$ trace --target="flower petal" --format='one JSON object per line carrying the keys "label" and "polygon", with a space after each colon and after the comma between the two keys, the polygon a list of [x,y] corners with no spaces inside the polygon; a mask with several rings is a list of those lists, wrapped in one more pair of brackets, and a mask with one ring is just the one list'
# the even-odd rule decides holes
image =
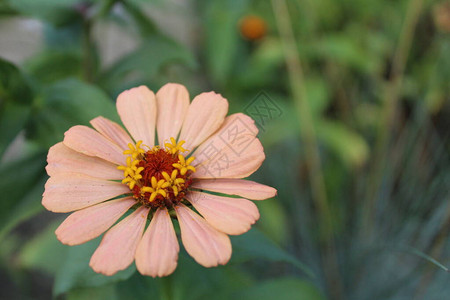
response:
{"label": "flower petal", "polygon": [[263,147],[258,139],[251,135],[240,136],[242,144],[230,144],[223,140],[215,138],[202,144],[193,155],[195,159],[193,163],[196,168],[196,172],[192,174],[193,178],[211,179],[212,178],[243,178],[249,176],[259,168],[265,158]]}
{"label": "flower petal", "polygon": [[183,204],[179,204],[175,208],[180,225],[182,242],[187,252],[200,264],[206,267],[211,267],[216,266],[219,264],[224,265],[229,261],[232,251],[230,239],[226,234],[215,229],[210,225],[201,217]]}
{"label": "flower petal", "polygon": [[50,148],[47,158],[48,165],[45,167],[49,176],[55,176],[61,173],[79,173],[98,178],[116,180],[123,179],[123,172],[117,169],[116,165],[99,158],[85,155],[69,148],[61,142],[56,144]]}
{"label": "flower petal", "polygon": [[121,148],[98,132],[86,126],[76,125],[65,132],[64,145],[76,151],[89,156],[96,156],[119,165],[125,165],[126,159]]}
{"label": "flower petal", "polygon": [[185,149],[192,150],[206,139],[212,134],[221,126],[228,111],[228,101],[220,95],[213,92],[203,93],[195,97],[189,107],[182,128],[179,140],[185,140]]}
{"label": "flower petal", "polygon": [[119,95],[116,104],[118,113],[123,123],[136,142],[142,140],[144,144],[150,147],[154,146],[156,114],[156,105],[154,93],[145,86],[140,86],[123,92]]}
{"label": "flower petal", "polygon": [[229,148],[234,151],[238,155],[245,150],[253,138],[257,135],[258,131],[253,119],[246,115],[241,113],[237,113],[226,117],[224,122],[220,128],[200,146],[193,154],[196,158],[193,165],[197,165],[209,159],[213,156],[218,154],[222,148]]}
{"label": "flower petal", "polygon": [[274,197],[277,193],[277,190],[269,186],[258,183],[253,181],[240,179],[229,179],[226,178],[222,179],[210,179],[200,180],[194,181],[191,187],[204,190],[221,193],[232,195],[237,195],[248,199],[255,200],[262,200]]}
{"label": "flower petal", "polygon": [[173,225],[168,212],[166,208],[159,208],[154,215],[150,224],[142,238],[138,246],[135,257],[137,268],[142,275],[146,275],[154,277],[158,276],[161,277],[169,275],[174,271],[177,265],[179,246]]}
{"label": "flower petal", "polygon": [[161,88],[156,94],[157,108],[157,130],[159,142],[159,145],[164,145],[172,136],[176,139],[183,123],[187,111],[189,106],[189,94],[187,90],[183,85],[172,83],[168,83]]}
{"label": "flower petal", "polygon": [[128,150],[128,143],[134,143],[133,141],[126,131],[118,124],[110,120],[100,116],[90,121],[91,125],[99,132],[103,135],[108,138],[119,146],[123,150]]}
{"label": "flower petal", "polygon": [[94,253],[90,261],[90,265],[95,272],[110,276],[121,270],[125,269],[133,262],[138,244],[141,239],[145,226],[149,210],[150,209],[142,206],[110,229],[104,236],[99,246]]}
{"label": "flower petal", "polygon": [[247,134],[255,136],[258,134],[259,130],[255,124],[255,121],[249,116],[242,113],[236,113],[226,117],[222,125],[218,131],[215,135],[219,134],[219,131],[222,139],[226,139],[235,138],[239,135],[247,135]]}
{"label": "flower petal", "polygon": [[68,216],[60,226],[55,231],[57,238],[63,243],[69,245],[78,245],[93,239],[100,235],[108,229],[132,206],[137,202],[134,199],[130,197],[114,200],[113,200],[89,207],[75,212]]}
{"label": "flower petal", "polygon": [[189,192],[186,196],[187,200],[192,203],[196,210],[204,217],[207,222],[217,229],[227,234],[234,235],[238,235],[247,232],[260,216],[258,209],[254,203],[246,199],[238,198],[223,197],[199,192]]}
{"label": "flower petal", "polygon": [[237,113],[227,117],[220,129],[198,147],[193,154],[195,158],[193,165],[198,169],[192,176],[198,178],[242,178],[248,176],[258,169],[265,157],[262,145],[256,137],[258,130],[254,123],[253,119],[246,115],[241,113]]}
{"label": "flower petal", "polygon": [[126,193],[130,193],[129,187],[119,182],[109,181],[88,176],[83,174],[73,173],[63,173],[54,177],[50,177],[46,183],[42,201],[42,205],[48,210],[55,212],[69,212],[87,207],[104,201]]}

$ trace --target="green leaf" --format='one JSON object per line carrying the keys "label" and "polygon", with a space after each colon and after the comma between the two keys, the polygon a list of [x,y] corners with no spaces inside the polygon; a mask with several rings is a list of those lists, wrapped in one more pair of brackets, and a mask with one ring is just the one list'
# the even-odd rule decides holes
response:
{"label": "green leaf", "polygon": [[233,294],[227,299],[234,299],[238,300],[242,299],[249,300],[270,300],[274,299],[281,300],[324,300],[326,299],[317,287],[307,281],[296,278],[291,278],[287,277],[263,282],[246,289]]}
{"label": "green leaf", "polygon": [[312,56],[338,63],[344,66],[348,66],[360,71],[368,73],[373,73],[379,71],[380,64],[376,56],[371,54],[370,49],[366,49],[360,44],[358,39],[354,38],[351,33],[347,32],[346,34],[331,34],[322,38],[315,43],[308,46],[310,53]]}
{"label": "green leaf", "polygon": [[102,116],[116,121],[118,118],[113,101],[101,90],[96,87],[74,79],[68,79],[56,83],[43,92],[43,102],[38,112],[33,116],[32,120],[27,129],[27,135],[34,140],[43,146],[48,147],[63,139],[63,134],[72,126],[80,124],[84,125],[88,125],[90,120],[98,116]]}
{"label": "green leaf", "polygon": [[422,258],[427,261],[433,264],[443,270],[447,272],[450,272],[449,268],[444,265],[435,259],[419,250],[413,247],[407,246],[403,246],[405,252],[408,252]]}
{"label": "green leaf", "polygon": [[172,63],[181,63],[193,68],[197,65],[193,56],[189,50],[170,39],[163,36],[155,35],[146,40],[138,49],[121,59],[103,74],[100,79],[100,85],[113,94],[117,94],[127,87],[128,78],[153,78],[159,72],[162,67]]}
{"label": "green leaf", "polygon": [[150,37],[158,33],[158,29],[154,22],[145,14],[141,8],[130,1],[123,1],[122,3],[124,8],[132,17],[136,24],[137,29],[138,28],[141,35],[144,38]]}
{"label": "green leaf", "polygon": [[287,227],[287,217],[285,212],[280,202],[275,199],[265,201],[257,201],[256,204],[260,212],[261,217],[258,223],[259,228],[278,244],[281,244],[286,241],[288,237],[286,229]]}
{"label": "green leaf", "polygon": [[325,144],[328,148],[336,153],[348,167],[358,167],[363,165],[367,160],[369,156],[369,147],[364,138],[349,128],[338,122],[327,121],[325,120],[320,120],[317,124],[317,135],[321,142]]}
{"label": "green leaf", "polygon": [[21,105],[16,103],[9,101],[3,105],[2,110],[0,107],[0,159],[7,148],[18,134],[22,131],[29,119],[31,114],[31,106]]}
{"label": "green leaf", "polygon": [[69,77],[76,77],[81,78],[82,74],[82,61],[80,53],[73,51],[64,51],[46,50],[34,56],[29,60],[27,62],[26,67],[28,71],[35,79],[41,83],[46,84],[52,83]]}
{"label": "green leaf", "polygon": [[1,58],[0,59],[0,109],[5,102],[9,101],[13,101],[19,104],[31,104],[33,99],[32,91],[19,69],[11,63]]}
{"label": "green leaf", "polygon": [[33,98],[32,91],[27,82],[17,67],[10,63],[0,58],[0,158],[8,146],[17,135],[23,128],[28,120],[31,110],[31,105]]}
{"label": "green leaf", "polygon": [[[8,214],[3,217],[0,222],[0,241],[14,228],[22,222],[28,219],[42,211],[44,209],[41,203],[42,195],[44,191],[44,186],[48,176],[42,176],[33,186],[26,189],[27,193],[22,199],[15,202],[8,211]],[[44,155],[41,159],[45,159]]]}
{"label": "green leaf", "polygon": [[54,297],[62,294],[77,288],[94,287],[100,286],[117,282],[122,280],[126,280],[134,274],[136,270],[134,264],[129,267],[125,270],[119,272],[112,276],[106,276],[94,272],[89,265],[90,258],[100,242],[100,237],[94,240],[81,245],[68,247],[64,261],[56,274],[53,290]]}
{"label": "green leaf", "polygon": [[234,252],[231,261],[234,262],[241,262],[256,259],[262,259],[277,262],[286,262],[296,267],[312,278],[316,278],[311,269],[301,262],[295,257],[282,249],[257,229],[254,228],[245,234],[238,236],[232,236],[231,239],[233,246],[233,250]]}
{"label": "green leaf", "polygon": [[[45,153],[39,152],[29,155],[16,161],[9,162],[0,166],[0,193],[1,197],[0,204],[0,217],[2,228],[10,220],[12,211],[24,203],[30,203],[27,201],[38,201],[40,204],[40,199],[34,197],[34,187],[37,182],[41,182],[45,172],[44,168],[45,164]],[[24,209],[35,210],[34,204],[30,205],[24,204]],[[29,198],[25,198],[28,194],[31,193]]]}
{"label": "green leaf", "polygon": [[64,261],[65,250],[66,246],[62,244],[58,241],[54,233],[60,222],[60,220],[49,225],[46,229],[42,231],[23,246],[18,257],[19,264],[25,268],[45,271],[53,275],[55,272]]}

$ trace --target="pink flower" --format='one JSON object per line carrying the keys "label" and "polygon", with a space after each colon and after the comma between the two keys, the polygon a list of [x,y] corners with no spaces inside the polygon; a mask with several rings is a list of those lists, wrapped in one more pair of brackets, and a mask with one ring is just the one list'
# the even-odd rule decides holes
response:
{"label": "pink flower", "polygon": [[[259,217],[258,208],[250,200],[261,200],[272,197],[277,193],[275,189],[252,181],[240,179],[248,176],[257,170],[265,158],[262,145],[256,137],[258,131],[250,117],[240,113],[227,116],[228,100],[213,92],[199,94],[189,105],[189,93],[183,85],[169,83],[162,87],[156,95],[145,86],[130,89],[120,94],[117,100],[118,113],[129,134],[120,125],[102,117],[91,120],[92,129],[86,126],[74,126],[65,133],[64,141],[49,149],[47,171],[50,177],[46,184],[41,204],[50,211],[62,213],[75,211],[56,229],[57,238],[64,244],[73,245],[84,243],[106,232],[89,262],[94,271],[110,275],[126,268],[135,260],[138,271],[142,274],[152,276],[167,276],[176,269],[179,246],[171,218],[177,219],[180,227],[182,242],[187,252],[201,265],[208,267],[226,264],[230,259],[232,251],[229,235],[239,235],[249,230]],[[115,224],[130,208],[135,208],[133,212]],[[224,197],[217,193],[232,195],[240,197]],[[148,218],[150,223],[145,231]]]}

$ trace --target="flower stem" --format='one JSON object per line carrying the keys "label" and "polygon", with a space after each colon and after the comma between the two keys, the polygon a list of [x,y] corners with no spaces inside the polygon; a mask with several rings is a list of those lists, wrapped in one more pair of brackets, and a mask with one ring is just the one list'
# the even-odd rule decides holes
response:
{"label": "flower stem", "polygon": [[272,0],[272,4],[283,47],[293,99],[298,116],[302,139],[305,145],[306,155],[306,162],[308,170],[313,199],[317,208],[319,219],[319,230],[321,234],[323,265],[328,269],[324,271],[329,288],[330,293],[334,299],[338,299],[342,298],[342,290],[340,279],[334,235],[332,226],[330,210],[327,198],[325,183],[322,171],[317,139],[308,101],[308,97],[305,85],[302,67],[293,30],[287,5],[285,0]]}
{"label": "flower stem", "polygon": [[376,210],[376,200],[378,195],[378,191],[381,185],[384,171],[386,166],[388,150],[396,114],[405,69],[415,30],[420,14],[423,3],[423,0],[411,0],[408,5],[397,48],[394,54],[389,81],[386,88],[384,101],[382,105],[382,114],[379,120],[377,140],[375,147],[374,157],[370,175],[370,184],[367,191],[366,199],[362,214],[363,230],[365,237],[373,229]]}
{"label": "flower stem", "polygon": [[172,280],[171,276],[167,276],[160,279],[161,281],[161,299],[166,300],[171,300],[173,299],[172,288]]}
{"label": "flower stem", "polygon": [[300,124],[302,138],[305,144],[306,156],[306,162],[309,174],[310,183],[314,200],[319,212],[321,225],[323,225],[322,232],[326,236],[331,232],[332,228],[330,220],[330,212],[321,165],[316,135],[310,110],[306,91],[301,63],[299,57],[294,35],[286,3],[284,0],[273,0],[272,2],[278,27],[283,45],[286,63],[295,106]]}

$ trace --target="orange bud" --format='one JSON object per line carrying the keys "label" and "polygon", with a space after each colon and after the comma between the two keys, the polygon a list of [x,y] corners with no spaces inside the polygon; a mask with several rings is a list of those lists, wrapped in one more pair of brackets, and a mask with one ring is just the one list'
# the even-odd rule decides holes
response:
{"label": "orange bud", "polygon": [[266,33],[266,22],[260,17],[252,15],[248,15],[241,19],[240,24],[240,30],[243,37],[249,40],[256,40],[262,38]]}

